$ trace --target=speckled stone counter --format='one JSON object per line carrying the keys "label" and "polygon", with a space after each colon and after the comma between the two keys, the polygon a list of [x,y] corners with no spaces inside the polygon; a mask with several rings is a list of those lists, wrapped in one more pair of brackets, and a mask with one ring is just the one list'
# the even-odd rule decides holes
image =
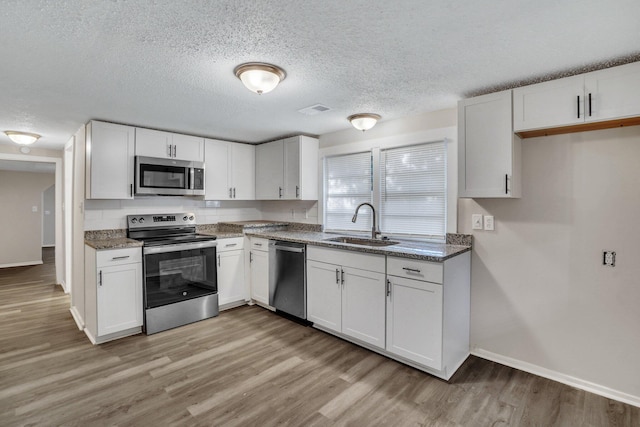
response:
{"label": "speckled stone counter", "polygon": [[[394,239],[390,239],[401,243],[382,247],[376,246],[358,245],[326,241],[328,239],[346,235],[347,234],[339,234],[319,232],[297,231],[252,231],[246,230],[246,235],[272,239],[302,243],[309,245],[313,245],[368,253],[402,257],[437,262],[441,262],[460,254],[470,251],[471,245],[457,245],[441,243],[432,243]],[[349,234],[352,236],[363,238],[368,236]],[[463,241],[470,241],[470,239],[465,239],[459,238]]]}
{"label": "speckled stone counter", "polygon": [[114,238],[102,239],[85,239],[85,244],[97,250],[121,249],[124,248],[140,247],[144,246],[142,242],[124,237],[112,237]]}

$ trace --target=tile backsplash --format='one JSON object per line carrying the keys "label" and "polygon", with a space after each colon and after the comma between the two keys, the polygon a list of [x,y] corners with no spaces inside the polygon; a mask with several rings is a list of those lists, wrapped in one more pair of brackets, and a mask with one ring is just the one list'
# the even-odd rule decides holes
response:
{"label": "tile backsplash", "polygon": [[130,200],[85,200],[84,230],[127,229],[126,216],[132,214],[169,213],[194,212],[199,224],[214,224],[221,222],[257,220],[269,220],[315,224],[319,224],[317,202],[313,201],[207,201],[184,197],[168,197],[143,197]]}

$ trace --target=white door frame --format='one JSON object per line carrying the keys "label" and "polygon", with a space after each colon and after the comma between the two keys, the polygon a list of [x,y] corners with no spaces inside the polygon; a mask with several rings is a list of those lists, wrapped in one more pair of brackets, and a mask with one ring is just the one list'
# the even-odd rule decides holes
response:
{"label": "white door frame", "polygon": [[[56,282],[60,284],[64,284],[63,276],[65,255],[62,229],[62,187],[62,159],[55,157],[35,156],[18,154],[0,153],[0,160],[7,160],[55,163],[55,186],[56,190],[55,195],[55,245],[55,256]],[[64,292],[69,292],[66,288]]]}

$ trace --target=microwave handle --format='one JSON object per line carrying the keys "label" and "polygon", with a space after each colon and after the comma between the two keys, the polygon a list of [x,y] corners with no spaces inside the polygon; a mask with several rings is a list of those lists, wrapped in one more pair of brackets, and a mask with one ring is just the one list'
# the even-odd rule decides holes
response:
{"label": "microwave handle", "polygon": [[195,169],[194,167],[190,167],[189,170],[189,189],[195,190]]}

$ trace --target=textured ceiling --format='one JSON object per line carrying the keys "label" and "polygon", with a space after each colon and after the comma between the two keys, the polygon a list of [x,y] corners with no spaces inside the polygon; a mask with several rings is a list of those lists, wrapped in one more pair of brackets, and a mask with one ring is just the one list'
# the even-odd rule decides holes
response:
{"label": "textured ceiling", "polygon": [[[640,0],[499,0],[495,1],[281,0],[226,1],[134,0],[3,0],[0,9],[0,130],[22,130],[43,134],[37,146],[59,149],[82,124],[92,118],[238,141],[259,142],[299,133],[317,135],[349,128],[346,117],[353,113],[376,112],[387,120],[455,106],[456,100],[471,94],[585,69],[612,60],[638,60],[640,33]],[[234,66],[251,60],[274,63],[286,69],[287,78],[274,92],[259,96],[245,89],[233,73]],[[296,111],[320,102],[333,110],[307,117]],[[2,133],[0,143],[11,143]]]}

